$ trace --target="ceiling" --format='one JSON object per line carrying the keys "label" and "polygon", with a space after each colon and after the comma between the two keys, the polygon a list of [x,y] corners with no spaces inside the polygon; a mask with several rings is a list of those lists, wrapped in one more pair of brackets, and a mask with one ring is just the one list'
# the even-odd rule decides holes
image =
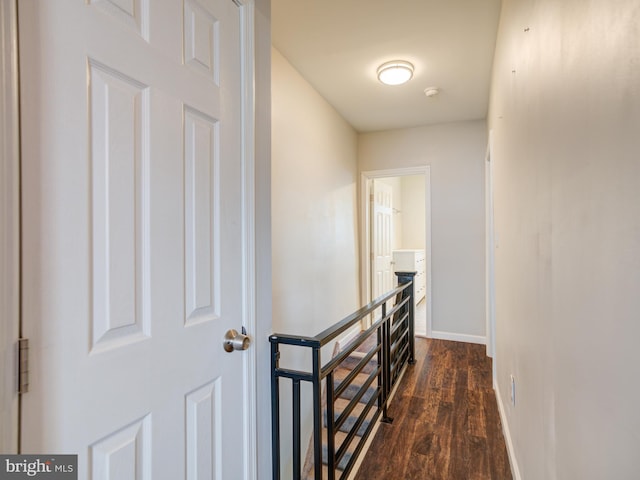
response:
{"label": "ceiling", "polygon": [[[359,132],[393,129],[448,122],[486,118],[488,105],[491,70],[500,10],[500,0],[272,0],[272,44],[331,105]],[[376,70],[384,62],[398,59],[410,61],[415,67],[414,76],[408,83],[400,86],[386,86],[377,81]],[[429,98],[424,95],[424,89],[433,86],[440,88],[439,95]]]}

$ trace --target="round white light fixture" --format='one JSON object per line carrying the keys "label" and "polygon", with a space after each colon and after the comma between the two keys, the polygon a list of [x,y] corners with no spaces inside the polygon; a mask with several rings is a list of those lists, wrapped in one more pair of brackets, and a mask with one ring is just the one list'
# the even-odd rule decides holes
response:
{"label": "round white light fixture", "polygon": [[395,60],[382,64],[377,70],[377,74],[379,81],[386,85],[400,85],[409,81],[413,77],[414,66],[407,61]]}

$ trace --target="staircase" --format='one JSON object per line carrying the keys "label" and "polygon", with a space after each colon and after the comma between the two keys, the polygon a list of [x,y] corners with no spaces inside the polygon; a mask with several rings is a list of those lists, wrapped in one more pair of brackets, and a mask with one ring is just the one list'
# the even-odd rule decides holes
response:
{"label": "staircase", "polygon": [[[378,387],[378,365],[377,354],[365,360],[372,350],[376,348],[375,337],[372,337],[342,361],[333,372],[333,392],[340,392],[333,403],[335,431],[334,450],[336,454],[337,469],[335,479],[347,478],[345,472],[359,444],[360,437],[363,437],[377,416],[376,404]],[[328,479],[328,461],[329,457],[328,436],[328,410],[326,406],[326,388],[325,390],[323,409],[322,450],[323,472],[323,479]],[[314,480],[313,459],[313,437],[310,441],[302,477],[309,480]],[[371,407],[367,408],[368,403]]]}
{"label": "staircase", "polygon": [[[393,388],[406,366],[414,362],[414,272],[397,272],[398,286],[377,298],[315,336],[308,336],[274,333],[269,336],[271,349],[272,479],[280,480],[282,471],[281,456],[283,449],[291,453],[293,480],[309,479],[346,480],[353,471],[379,417],[388,422],[387,407]],[[305,462],[302,434],[301,404],[303,400],[301,389],[302,383],[312,387],[313,435]],[[301,349],[309,353],[310,369],[298,370],[281,366],[283,345],[288,349]],[[358,326],[367,324],[368,328],[325,363],[322,358],[322,350]],[[281,413],[291,416],[292,438],[288,445],[281,442]],[[287,389],[281,395],[281,381],[290,388],[292,403],[291,412],[281,412],[280,399]]]}

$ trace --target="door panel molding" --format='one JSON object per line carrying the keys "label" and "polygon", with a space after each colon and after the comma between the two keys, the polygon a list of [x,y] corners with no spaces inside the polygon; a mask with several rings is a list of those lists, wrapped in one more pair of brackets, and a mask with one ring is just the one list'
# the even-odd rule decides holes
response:
{"label": "door panel molding", "polygon": [[19,398],[16,386],[16,347],[20,332],[19,318],[20,286],[20,236],[19,113],[18,106],[19,102],[17,44],[17,8],[15,0],[0,0],[0,43],[2,47],[0,55],[0,152],[0,299],[0,377],[0,453],[18,453]]}

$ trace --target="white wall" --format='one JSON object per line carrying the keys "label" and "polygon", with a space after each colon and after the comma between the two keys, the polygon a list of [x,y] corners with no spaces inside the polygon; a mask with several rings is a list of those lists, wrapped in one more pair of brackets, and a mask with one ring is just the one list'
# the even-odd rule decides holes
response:
{"label": "white wall", "polygon": [[[496,241],[497,380],[512,449],[521,478],[528,480],[603,479],[640,479],[640,350],[638,346],[640,331],[640,77],[640,6],[636,0],[546,0],[528,1],[504,0],[494,68],[489,124],[493,134]],[[516,406],[510,406],[509,374],[516,378]]]}
{"label": "white wall", "polygon": [[[359,280],[356,183],[357,175],[357,133],[293,68],[277,50],[272,49],[272,194],[273,332],[313,336],[357,309],[359,305]],[[310,368],[300,355],[287,350],[281,357],[282,367]],[[310,437],[311,408],[303,408],[303,452]],[[291,412],[289,388],[283,400],[282,412]],[[287,445],[290,428],[284,428],[282,444]],[[289,459],[284,457],[283,468],[289,467]],[[309,358],[310,349],[299,349]],[[323,361],[330,360],[330,350],[326,356]],[[308,398],[303,390],[303,401]]]}
{"label": "white wall", "polygon": [[433,306],[432,329],[436,331],[454,335],[485,336],[484,204],[484,161],[487,142],[485,121],[470,121],[406,129],[360,134],[358,144],[359,167],[361,171],[367,171],[431,165],[432,245],[432,278]]}

